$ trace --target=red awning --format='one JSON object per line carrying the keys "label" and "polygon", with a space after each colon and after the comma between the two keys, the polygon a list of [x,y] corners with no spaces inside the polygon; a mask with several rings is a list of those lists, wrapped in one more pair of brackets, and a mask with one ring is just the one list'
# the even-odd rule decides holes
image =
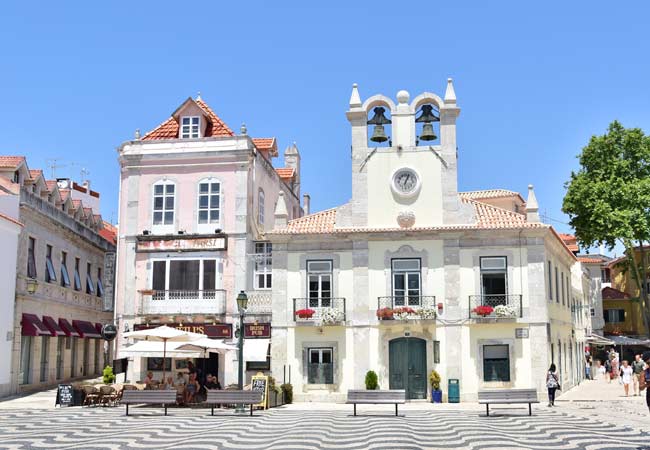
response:
{"label": "red awning", "polygon": [[52,317],[48,316],[43,316],[43,322],[45,326],[49,329],[53,337],[54,336],[65,336],[66,334],[61,328],[59,325]]}
{"label": "red awning", "polygon": [[75,330],[80,334],[82,338],[101,338],[101,334],[98,333],[95,327],[91,322],[79,320],[73,320],[72,324]]}
{"label": "red awning", "polygon": [[103,326],[101,323],[95,323],[95,328],[97,332],[101,335],[101,333]]}
{"label": "red awning", "polygon": [[22,336],[52,336],[51,332],[43,323],[38,317],[39,316],[33,314],[23,313],[21,322],[22,328]]}
{"label": "red awning", "polygon": [[80,335],[72,326],[66,319],[60,318],[59,319],[59,324],[66,336],[71,337],[80,337]]}

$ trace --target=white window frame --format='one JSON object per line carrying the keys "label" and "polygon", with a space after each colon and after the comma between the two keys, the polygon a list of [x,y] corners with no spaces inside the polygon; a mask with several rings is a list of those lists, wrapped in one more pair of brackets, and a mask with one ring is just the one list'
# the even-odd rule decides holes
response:
{"label": "white window frame", "polygon": [[[393,302],[399,297],[403,298],[400,304],[394,303],[394,306],[419,306],[422,292],[421,262],[420,258],[396,258],[391,260],[392,290]],[[412,301],[413,296],[409,293],[412,289],[409,288],[409,282],[412,278],[416,278],[418,282],[417,294],[416,296],[417,302]],[[397,275],[404,275],[404,291],[400,296],[396,292],[396,281],[395,279]],[[397,267],[400,262],[417,262],[417,269],[403,268]]]}
{"label": "white window frame", "polygon": [[195,139],[201,137],[201,116],[182,116],[179,130],[181,139]]}
{"label": "white window frame", "polygon": [[[320,307],[332,307],[332,299],[334,296],[333,273],[333,260],[308,260],[306,263],[306,272],[307,304],[309,308]],[[317,276],[318,278],[317,305],[312,305],[310,293],[310,276]],[[323,297],[322,291],[322,286],[324,277],[329,277],[330,287],[330,293],[329,297]],[[319,263],[320,264],[325,263],[329,265],[329,270],[324,270],[310,269],[310,265]],[[323,299],[329,300],[323,303]]]}
{"label": "white window frame", "polygon": [[260,188],[258,192],[258,214],[257,218],[258,220],[258,224],[262,227],[264,227],[265,217],[265,195],[264,190]]}
{"label": "white window frame", "polygon": [[[307,350],[307,363],[308,365],[312,364],[311,359],[312,352],[318,353],[319,364],[326,364],[322,362],[324,353],[329,353],[330,355],[332,370],[332,378],[331,382],[334,383],[334,356],[335,356],[333,347],[309,347]],[[311,383],[309,380],[309,374],[307,374],[307,383],[320,385],[321,384],[331,384],[329,383]]]}
{"label": "white window frame", "polygon": [[[254,288],[257,290],[268,290],[272,289],[272,261],[270,264],[268,259],[272,258],[272,244],[267,241],[258,241],[253,243],[255,247],[254,256]],[[261,279],[263,283],[259,283]]]}
{"label": "white window frame", "polygon": [[[210,178],[205,178],[199,181],[196,186],[197,192],[196,200],[197,204],[197,211],[196,215],[197,231],[200,233],[214,233],[215,229],[222,228],[221,224],[223,195],[223,186],[220,180],[211,176]],[[207,212],[207,223],[200,223],[200,213],[204,211]],[[213,195],[218,195],[218,204],[216,207],[212,207],[210,201]],[[201,207],[201,196],[207,196],[208,200],[208,207]],[[208,192],[204,194],[201,193],[201,184],[208,184]],[[217,212],[218,219],[215,221],[211,221],[211,215],[213,211]],[[217,184],[218,188],[218,193],[212,193],[212,186]]]}
{"label": "white window frame", "polygon": [[161,258],[151,258],[150,261],[151,262],[149,272],[149,285],[152,290],[153,288],[154,262],[165,262],[165,291],[169,291],[170,275],[171,261],[194,260],[199,260],[199,286],[198,291],[204,291],[204,261],[210,260],[215,262],[215,290],[219,290],[223,289],[223,279],[222,269],[223,259],[210,256],[203,255],[201,256],[193,256]]}
{"label": "white window frame", "polygon": [[[152,204],[151,205],[151,224],[153,234],[173,233],[175,228],[175,220],[176,216],[175,212],[177,203],[176,201],[177,187],[175,182],[168,180],[161,180],[152,184],[151,195]],[[156,209],[155,202],[157,197],[162,197],[162,209]],[[171,212],[172,216],[171,224],[165,224],[165,215]],[[173,209],[167,209],[167,198],[173,198]],[[156,224],[155,216],[156,212],[161,212],[161,223]],[[162,194],[156,194],[156,186],[162,186],[163,191]],[[172,194],[167,193],[167,186],[171,186],[174,186]]]}

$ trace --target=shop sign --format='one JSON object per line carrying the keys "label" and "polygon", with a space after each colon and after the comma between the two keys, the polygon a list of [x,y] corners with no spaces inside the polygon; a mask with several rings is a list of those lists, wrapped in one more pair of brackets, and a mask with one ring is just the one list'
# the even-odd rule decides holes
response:
{"label": "shop sign", "polygon": [[168,252],[166,251],[182,252],[187,251],[222,250],[226,249],[226,237],[192,237],[181,235],[161,238],[160,236],[153,239],[139,237],[136,248],[136,252]]}
{"label": "shop sign", "polygon": [[271,323],[264,323],[256,324],[250,323],[248,324],[244,324],[244,338],[271,338]]}
{"label": "shop sign", "polygon": [[[167,324],[167,326],[184,331],[200,334],[203,334],[210,338],[231,339],[232,337],[232,326],[229,324],[214,324],[216,325],[200,323],[181,323],[183,324],[175,323]],[[148,326],[144,324],[134,324],[134,330],[152,329],[162,325],[163,324],[151,324]]]}
{"label": "shop sign", "polygon": [[117,335],[117,327],[113,324],[105,324],[102,326],[101,333],[101,337],[107,341],[112,341]]}
{"label": "shop sign", "polygon": [[529,329],[527,328],[516,328],[515,331],[515,337],[519,339],[528,338],[529,338]]}

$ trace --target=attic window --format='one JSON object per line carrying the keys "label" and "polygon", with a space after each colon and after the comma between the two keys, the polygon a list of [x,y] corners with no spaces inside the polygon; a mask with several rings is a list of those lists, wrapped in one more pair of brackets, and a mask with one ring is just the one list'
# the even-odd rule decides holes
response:
{"label": "attic window", "polygon": [[13,182],[16,183],[20,183],[20,173],[19,171],[15,171],[14,173]]}
{"label": "attic window", "polygon": [[182,139],[193,138],[199,138],[200,130],[199,132],[200,119],[197,115],[192,117],[182,117],[181,137]]}

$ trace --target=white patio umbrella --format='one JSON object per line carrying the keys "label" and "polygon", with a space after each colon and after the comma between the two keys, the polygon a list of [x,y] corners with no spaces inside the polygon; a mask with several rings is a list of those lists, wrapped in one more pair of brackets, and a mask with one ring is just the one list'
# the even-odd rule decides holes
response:
{"label": "white patio umbrella", "polygon": [[124,333],[123,336],[129,338],[157,341],[163,341],[163,383],[165,378],[165,362],[167,341],[178,342],[187,342],[199,340],[205,336],[201,334],[188,332],[164,325],[151,329],[147,329]]}
{"label": "white patio umbrella", "polygon": [[212,339],[207,337],[203,337],[200,339],[179,345],[176,349],[185,351],[192,350],[198,351],[199,350],[203,351],[204,355],[202,367],[204,377],[205,375],[205,360],[207,352],[214,353],[224,354],[229,351],[238,350],[237,346],[226,344],[223,340],[217,339]]}

